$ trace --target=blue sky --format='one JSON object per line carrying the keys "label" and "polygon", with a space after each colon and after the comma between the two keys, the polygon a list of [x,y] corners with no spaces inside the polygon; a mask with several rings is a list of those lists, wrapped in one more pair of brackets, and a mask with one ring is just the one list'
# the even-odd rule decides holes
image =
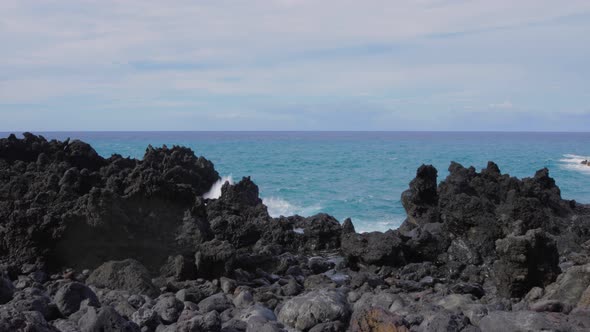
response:
{"label": "blue sky", "polygon": [[1,0],[0,6],[0,131],[40,130],[497,130],[590,131],[590,1],[523,0],[519,1],[391,0],[367,1],[332,0],[170,1],[131,0],[71,1]]}

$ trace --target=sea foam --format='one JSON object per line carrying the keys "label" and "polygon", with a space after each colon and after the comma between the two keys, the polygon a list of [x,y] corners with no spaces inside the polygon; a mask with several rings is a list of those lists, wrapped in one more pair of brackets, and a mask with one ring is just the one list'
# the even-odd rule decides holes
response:
{"label": "sea foam", "polygon": [[213,184],[209,191],[203,195],[203,198],[208,199],[216,199],[220,197],[221,195],[221,189],[223,185],[228,181],[230,185],[234,183],[231,175],[227,176],[224,176],[219,180]]}
{"label": "sea foam", "polygon": [[319,212],[322,207],[318,205],[314,205],[306,207],[299,206],[291,203],[281,198],[277,197],[268,197],[263,199],[263,203],[267,206],[269,215],[274,218],[282,216],[290,216],[296,214],[302,216],[307,217]]}
{"label": "sea foam", "polygon": [[586,160],[590,161],[590,156],[583,156],[571,154],[566,154],[562,156],[565,158],[559,160],[561,163],[561,167],[565,169],[576,171],[584,173],[590,174],[590,166],[582,164],[582,161]]}

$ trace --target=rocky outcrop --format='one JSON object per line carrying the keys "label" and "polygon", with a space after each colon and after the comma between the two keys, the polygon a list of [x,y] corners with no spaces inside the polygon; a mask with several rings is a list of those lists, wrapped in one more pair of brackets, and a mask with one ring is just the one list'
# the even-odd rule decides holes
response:
{"label": "rocky outcrop", "polygon": [[53,270],[65,265],[73,267],[94,267],[108,259],[140,258],[147,265],[159,266],[170,254],[181,252],[194,245],[177,241],[175,230],[181,230],[185,222],[185,211],[194,204],[195,197],[204,194],[219,177],[212,163],[201,157],[196,157],[190,149],[182,147],[148,148],[142,160],[129,159],[116,155],[104,160],[90,145],[77,140],[61,142],[26,133],[22,140],[13,135],[0,141],[0,219],[3,223],[0,245],[1,263],[17,266],[33,264]]}
{"label": "rocky outcrop", "polygon": [[51,141],[28,133],[21,139],[11,136],[0,141],[0,330],[15,331],[312,331],[431,331],[590,330],[590,207],[562,199],[555,183],[545,168],[522,180],[503,174],[492,161],[481,172],[451,162],[448,176],[438,184],[436,168],[423,164],[400,199],[409,216],[399,229],[385,232],[357,233],[350,218],[341,223],[330,215],[270,217],[259,195],[258,187],[248,176],[235,184],[223,184],[220,198],[209,199],[202,197],[219,178],[211,163],[185,147],[148,148],[142,161],[114,155],[103,159],[89,145],[79,141]]}
{"label": "rocky outcrop", "polygon": [[494,263],[493,270],[495,277],[496,285],[500,294],[507,297],[519,298],[524,296],[530,289],[536,286],[545,287],[555,280],[560,271],[558,264],[559,259],[557,249],[554,241],[550,238],[540,229],[528,231],[525,235],[519,236],[509,236],[496,242],[496,250],[498,258]]}

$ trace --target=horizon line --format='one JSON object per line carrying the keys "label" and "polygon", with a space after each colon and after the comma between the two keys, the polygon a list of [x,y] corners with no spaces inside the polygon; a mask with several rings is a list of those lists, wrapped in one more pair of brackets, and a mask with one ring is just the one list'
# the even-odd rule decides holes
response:
{"label": "horizon line", "polygon": [[475,130],[0,130],[1,134],[22,134],[28,132],[33,133],[195,133],[199,132],[222,133],[284,133],[583,133],[590,133],[590,131],[561,131],[539,130],[483,130],[479,131]]}

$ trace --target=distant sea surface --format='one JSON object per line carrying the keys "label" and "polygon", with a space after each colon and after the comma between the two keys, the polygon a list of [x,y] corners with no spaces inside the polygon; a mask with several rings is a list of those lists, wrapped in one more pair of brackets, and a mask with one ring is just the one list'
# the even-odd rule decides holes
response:
{"label": "distant sea surface", "polygon": [[[197,155],[201,155],[212,161],[220,175],[236,181],[250,175],[260,188],[261,195],[272,216],[299,214],[305,216],[325,211],[341,220],[350,216],[358,231],[384,230],[398,227],[405,218],[405,213],[400,201],[400,196],[414,176],[417,168],[422,164],[432,164],[439,170],[439,182],[447,176],[449,163],[454,160],[467,167],[472,165],[479,170],[491,159],[498,164],[502,172],[519,177],[533,176],[536,170],[547,167],[561,189],[564,198],[590,204],[590,167],[579,164],[583,159],[590,159],[590,133],[424,132],[45,132],[37,132],[49,139],[75,138],[88,142],[102,155],[107,157],[114,153],[141,159],[147,146],[182,145],[191,147]],[[9,133],[2,133],[3,138]]]}

